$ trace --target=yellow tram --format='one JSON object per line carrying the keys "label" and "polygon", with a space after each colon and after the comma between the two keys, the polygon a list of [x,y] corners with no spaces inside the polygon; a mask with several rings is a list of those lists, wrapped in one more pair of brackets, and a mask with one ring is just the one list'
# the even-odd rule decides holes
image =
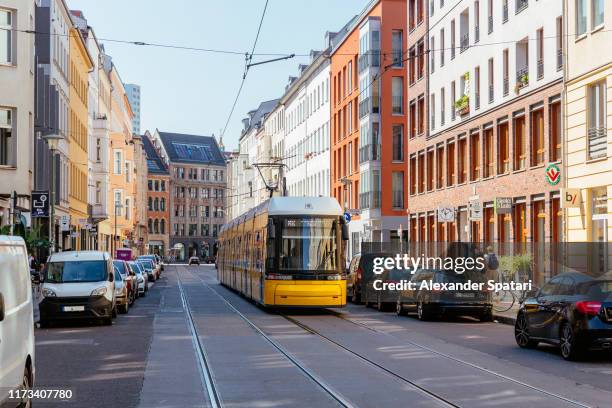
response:
{"label": "yellow tram", "polygon": [[245,214],[224,225],[220,233],[217,257],[217,274],[220,282],[262,305],[272,307],[344,307],[346,303],[346,282],[344,274],[344,244],[349,237],[341,208],[335,199],[327,197],[273,197]]}

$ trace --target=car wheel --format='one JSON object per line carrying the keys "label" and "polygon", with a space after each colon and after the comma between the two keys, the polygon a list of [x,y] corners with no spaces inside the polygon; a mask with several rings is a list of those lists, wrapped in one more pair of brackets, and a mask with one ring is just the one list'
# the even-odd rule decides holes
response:
{"label": "car wheel", "polygon": [[353,289],[353,291],[351,299],[352,303],[356,304],[360,304],[361,302],[361,296],[359,292],[355,289]]}
{"label": "car wheel", "polygon": [[580,358],[581,354],[578,348],[574,332],[570,324],[566,322],[561,326],[559,339],[561,354],[564,359],[572,361]]}
{"label": "car wheel", "polygon": [[399,301],[397,301],[396,306],[396,314],[399,316],[404,316],[406,315],[406,311],[404,309],[403,304]]}
{"label": "car wheel", "polygon": [[430,314],[426,307],[420,299],[417,303],[417,313],[418,319],[422,321],[426,321],[430,319]]}
{"label": "car wheel", "polygon": [[479,322],[492,322],[494,319],[493,312],[491,311],[486,311],[488,312],[484,312],[477,318],[481,321]]}
{"label": "car wheel", "polygon": [[16,407],[20,408],[28,408],[32,407],[32,403],[28,390],[31,390],[32,386],[30,379],[30,371],[27,366],[24,370],[24,372],[21,386],[20,387],[20,391],[27,391],[22,394],[24,396]]}
{"label": "car wheel", "polygon": [[111,313],[112,318],[116,318],[118,313],[117,314],[117,309],[116,305],[114,305]]}
{"label": "car wheel", "polygon": [[112,317],[107,317],[102,319],[102,324],[106,326],[108,326],[112,325]]}
{"label": "car wheel", "polygon": [[534,348],[538,346],[538,342],[530,338],[528,322],[524,313],[520,313],[517,318],[514,331],[515,335],[515,340],[518,346],[522,348]]}

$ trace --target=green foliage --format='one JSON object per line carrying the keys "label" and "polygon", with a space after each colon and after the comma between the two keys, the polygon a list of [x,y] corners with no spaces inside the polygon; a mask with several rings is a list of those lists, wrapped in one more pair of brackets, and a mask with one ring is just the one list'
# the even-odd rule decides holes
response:
{"label": "green foliage", "polygon": [[461,110],[465,108],[469,105],[469,96],[467,95],[463,95],[456,101],[455,102],[455,106],[456,110]]}
{"label": "green foliage", "polygon": [[506,277],[511,279],[515,277],[517,273],[522,272],[530,272],[533,262],[532,255],[528,254],[521,254],[515,255],[501,256],[499,260],[499,269]]}

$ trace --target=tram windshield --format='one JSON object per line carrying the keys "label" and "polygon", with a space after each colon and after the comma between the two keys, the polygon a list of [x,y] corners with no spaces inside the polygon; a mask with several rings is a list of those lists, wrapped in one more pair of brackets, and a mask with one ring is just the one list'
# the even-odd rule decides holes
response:
{"label": "tram windshield", "polygon": [[302,271],[337,272],[337,220],[329,218],[308,218],[306,219],[284,219],[282,225],[280,260],[280,271]]}

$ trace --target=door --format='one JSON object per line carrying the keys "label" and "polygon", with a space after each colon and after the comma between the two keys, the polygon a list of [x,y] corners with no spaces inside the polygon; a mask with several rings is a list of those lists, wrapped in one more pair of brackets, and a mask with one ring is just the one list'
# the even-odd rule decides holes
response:
{"label": "door", "polygon": [[525,304],[525,310],[527,314],[527,319],[529,323],[529,329],[532,337],[545,338],[549,338],[548,333],[550,329],[550,326],[555,315],[555,306],[556,296],[561,279],[562,278],[557,277],[552,279],[542,287],[534,303],[530,302]]}

